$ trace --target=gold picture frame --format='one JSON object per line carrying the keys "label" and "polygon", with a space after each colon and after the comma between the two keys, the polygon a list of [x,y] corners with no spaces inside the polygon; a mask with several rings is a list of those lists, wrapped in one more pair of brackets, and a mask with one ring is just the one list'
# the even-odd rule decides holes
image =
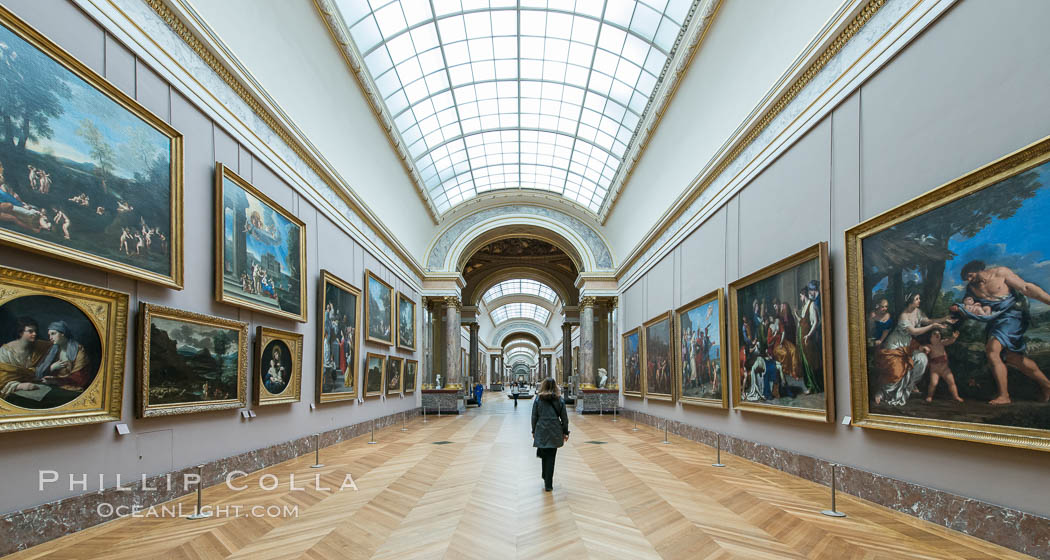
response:
{"label": "gold picture frame", "polygon": [[[734,357],[731,361],[731,400],[733,408],[755,412],[818,422],[831,422],[835,419],[834,404],[834,370],[832,332],[829,323],[831,314],[829,283],[830,279],[826,242],[820,242],[731,283],[728,290],[728,320],[730,345],[726,353]],[[742,400],[742,374],[739,356],[741,326],[740,319],[740,307],[737,301],[740,291],[814,260],[819,280],[818,294],[821,302],[820,319],[822,375],[824,392],[823,409],[795,407],[776,404],[764,404]]]}
{"label": "gold picture frame", "polygon": [[[404,383],[404,368],[405,360],[398,356],[388,356],[386,362],[383,382],[384,392],[386,396],[402,394]],[[390,386],[392,370],[396,362],[397,385],[396,390]]]}
{"label": "gold picture frame", "polygon": [[[0,399],[0,432],[68,426],[121,420],[128,311],[128,295],[123,293],[6,267],[0,267],[0,316],[5,332],[0,348],[0,388],[8,389]],[[33,368],[52,358],[50,354],[53,344],[47,341],[49,324],[61,317],[73,323],[73,330],[91,333],[91,343],[97,338],[99,355],[97,370],[84,387],[63,386],[55,379],[38,384]],[[37,335],[31,344],[32,356],[36,357],[32,363],[17,363],[15,353],[20,339],[10,340],[10,336],[23,316],[33,320]],[[88,340],[80,340],[78,354],[85,356],[84,363],[91,369],[94,359],[83,351]],[[18,386],[11,387],[12,382],[31,384],[35,387],[15,390]],[[40,402],[41,408],[30,408]],[[55,400],[44,407],[49,398]]]}
{"label": "gold picture frame", "polygon": [[[624,396],[639,399],[644,398],[645,392],[645,376],[642,369],[644,363],[643,358],[643,349],[641,337],[641,327],[636,327],[622,334],[622,346],[623,350],[621,360],[623,375],[621,382]],[[635,354],[638,359],[637,365],[638,369],[638,391],[628,391],[626,379],[629,366],[628,350],[631,346],[629,339],[633,337],[636,339],[633,344],[636,349]]]}
{"label": "gold picture frame", "polygon": [[[257,326],[255,340],[255,361],[253,379],[253,399],[255,404],[261,406],[299,402],[301,398],[301,390],[303,347],[303,334]],[[272,379],[275,373],[279,379]]]}
{"label": "gold picture frame", "polygon": [[[322,268],[319,281],[317,349],[316,358],[316,375],[317,403],[324,403],[356,399],[358,395],[359,373],[356,369],[359,354],[361,294],[360,290],[327,270]],[[346,380],[346,370],[339,367],[340,361],[336,356],[340,354],[347,367],[353,369],[349,386]],[[344,334],[342,348],[339,343],[338,334],[341,330]],[[347,327],[353,331],[348,341],[345,334]],[[348,356],[345,344],[350,344]]]}
{"label": "gold picture frame", "polygon": [[[406,359],[404,364],[403,383],[403,392],[406,394],[411,394],[415,392],[419,382],[418,360]],[[409,370],[413,372],[411,384],[408,381]]]}
{"label": "gold picture frame", "polygon": [[[397,319],[397,348],[412,351],[416,351],[416,305],[414,301],[402,292],[397,291],[397,311],[396,315]],[[403,340],[401,326],[401,311],[403,303],[409,304],[411,311],[411,319],[410,326],[411,330],[410,341]]]}
{"label": "gold picture frame", "polygon": [[[304,222],[281,206],[221,162],[215,162],[215,227],[214,254],[215,262],[215,301],[301,322],[306,322],[308,315],[306,276],[307,265],[306,248],[306,228]],[[242,278],[246,278],[247,288],[239,286],[237,278],[226,278],[227,264],[231,269],[230,274],[236,277],[236,263],[229,262],[227,256],[235,260],[237,251],[232,248],[227,255],[226,239],[227,233],[244,236],[248,221],[242,228],[233,223],[227,228],[226,204],[225,200],[227,179],[263,206],[262,212],[269,210],[286,220],[297,228],[298,278],[291,281],[298,284],[298,313],[282,310],[279,304],[268,303],[269,299],[277,299],[277,289],[272,283],[269,291],[263,286],[252,287],[256,282],[247,277],[247,269],[242,270]],[[271,260],[271,266],[259,266],[265,275],[268,268],[274,275],[283,274],[281,263],[271,254],[267,254]],[[261,216],[258,227],[251,228],[259,238],[272,236],[266,230]],[[291,245],[291,240],[282,240],[281,245]]]}
{"label": "gold picture frame", "polygon": [[[674,358],[673,353],[675,328],[672,319],[672,312],[668,310],[642,324],[641,337],[642,348],[641,355],[643,368],[642,372],[643,378],[644,395],[646,399],[674,402],[676,397],[675,390]],[[649,377],[648,365],[650,349],[649,347],[650,339],[649,329],[666,321],[668,325],[667,373],[670,392],[653,392],[651,381]]]}
{"label": "gold picture frame", "polygon": [[[675,387],[679,402],[686,404],[727,409],[729,405],[729,394],[728,375],[725,349],[726,333],[724,316],[725,304],[724,291],[721,287],[680,307],[675,311],[673,324],[678,332],[674,339]],[[718,378],[721,385],[721,399],[686,396],[684,390],[685,384],[683,366],[681,362],[683,340],[682,316],[712,303],[717,307],[717,327],[719,354],[717,361],[719,368]]]}
{"label": "gold picture frame", "polygon": [[[365,275],[365,336],[367,341],[372,343],[389,346],[394,346],[397,326],[395,313],[396,301],[394,288],[371,271],[366,268]],[[386,325],[382,324],[383,317],[379,315],[373,315],[373,295],[382,297],[382,293],[374,294],[376,288],[386,293],[388,303],[386,313]],[[378,326],[380,330],[384,328],[389,329],[388,338],[382,338],[381,334],[373,335],[373,326]],[[378,325],[373,324],[373,317],[379,321]]]}
{"label": "gold picture frame", "polygon": [[[139,418],[162,416],[242,408],[247,405],[248,357],[248,323],[179,309],[141,302],[138,319],[139,334],[137,411]],[[232,384],[234,391],[222,391],[218,383],[213,389],[209,380],[193,380],[192,384],[184,381],[181,386],[169,387],[164,391],[157,387],[158,398],[151,400],[152,368],[163,357],[165,368],[181,367],[189,371],[188,362],[177,360],[186,353],[178,353],[179,342],[191,346],[192,336],[210,337],[213,345],[221,333],[227,349],[231,343],[237,348],[234,368],[236,379]],[[168,330],[177,324],[196,331],[179,338],[172,338]],[[194,357],[200,363],[216,362],[210,351],[205,345],[200,355]],[[179,396],[191,394],[198,389],[203,393],[200,401],[179,400]],[[164,339],[155,339],[152,331],[155,326]],[[231,333],[237,337],[235,341],[225,340]],[[221,368],[227,359],[223,357],[219,362]],[[227,352],[219,351],[219,356],[229,356]],[[153,402],[155,399],[175,402]],[[209,393],[216,396],[207,399]]]}
{"label": "gold picture frame", "polygon": [[[365,355],[364,379],[361,391],[364,398],[377,397],[384,394],[385,387],[386,361],[385,355],[370,352]],[[378,380],[378,384],[373,385],[373,380]]]}
{"label": "gold picture frame", "polygon": [[[97,250],[72,247],[67,233],[63,241],[60,235],[59,218],[54,218],[48,229],[56,239],[49,239],[40,232],[40,228],[32,234],[0,226],[0,243],[82,265],[96,268],[176,289],[183,289],[183,136],[179,132],[90,68],[6,8],[0,5],[0,26],[11,32],[15,41],[22,41],[72,75],[62,75],[62,80],[79,85],[78,79],[131,116],[141,121],[143,128],[131,131],[145,131],[138,137],[147,138],[149,129],[168,139],[167,163],[169,203],[166,214],[170,228],[168,238],[159,244],[170,252],[165,260],[168,271],[159,271],[121,261],[117,255],[107,256]],[[54,202],[56,192],[51,194],[52,204],[67,205],[62,208],[65,214],[84,214],[76,216],[82,239],[87,220],[98,220],[100,216],[135,215],[134,206],[125,200],[126,206],[109,207],[97,195],[93,205],[85,190],[76,196],[77,201],[64,202],[68,194],[63,193],[61,202]],[[104,180],[108,174],[112,180],[112,173],[106,171],[116,165],[110,127],[104,131],[88,121],[91,130],[85,130],[84,137],[90,136],[105,147],[97,152],[104,155],[106,163],[99,162],[96,168],[102,176],[102,193],[108,199],[112,198]],[[8,187],[14,188],[22,181],[22,170],[8,169]],[[68,187],[57,166],[49,172],[56,173],[55,185],[59,192]],[[143,232],[144,239],[152,240],[159,230],[159,226]],[[130,250],[135,244],[131,241],[124,251],[127,260],[133,259]],[[148,257],[152,245],[140,241],[139,246],[144,247]],[[20,43],[5,45],[10,48],[22,47]],[[46,173],[48,184],[52,184],[50,175]],[[15,56],[7,55],[6,59],[15,60]],[[140,248],[133,257],[139,259]],[[26,185],[23,194],[31,189]],[[34,182],[32,191],[38,190]],[[42,126],[49,126],[46,119]],[[68,228],[68,216],[64,221]],[[96,211],[84,212],[90,208]],[[85,207],[73,209],[77,205]],[[23,60],[31,57],[21,56]]]}
{"label": "gold picture frame", "polygon": [[[845,232],[851,399],[852,424],[860,427],[1050,452],[1050,430],[1030,427],[955,419],[934,417],[935,403],[923,404],[931,409],[926,415],[897,415],[873,412],[868,355],[867,292],[865,285],[864,242],[882,233],[942,209],[948,212],[952,205],[967,197],[988,192],[1004,204],[1012,202],[1006,193],[988,190],[1007,185],[1007,181],[1023,174],[1029,177],[1043,177],[1041,185],[1032,190],[1031,196],[1023,196],[1007,215],[990,216],[972,238],[994,222],[1007,220],[1024,211],[1025,201],[1037,196],[1035,190],[1047,188],[1046,177],[1050,169],[1050,138],[1046,137],[852,227]],[[1018,224],[1017,235],[986,236],[982,243],[995,245],[1002,254],[997,256],[1013,268],[1024,265],[1024,258],[1010,259],[1017,255],[1013,237],[1024,237],[1029,245],[1033,243],[1031,236],[1042,234],[1030,228],[1030,221]],[[978,401],[978,407],[1008,414],[1010,407],[1025,401],[1017,399],[1016,386],[1012,403],[991,406],[966,394],[965,405]],[[986,352],[985,347],[975,348],[971,338],[951,346],[952,361],[957,360],[960,351],[978,355]],[[955,365],[954,374],[960,387],[972,387],[963,381],[971,367]],[[1013,274],[1027,285],[1032,279],[1032,267]],[[966,254],[951,252],[950,260],[971,258],[976,253],[968,250]],[[978,322],[974,325],[981,336],[989,337],[989,327]],[[965,319],[950,327],[957,334],[967,327]],[[967,281],[962,282],[959,295],[968,294]],[[977,362],[981,373],[989,370],[987,362]],[[1008,376],[1019,375],[1012,365],[1007,371]],[[984,223],[974,215],[968,223]],[[972,207],[987,208],[984,204],[969,202]],[[930,378],[928,366],[920,381]],[[959,282],[945,270],[944,277]],[[1019,418],[1023,412],[1015,411],[1012,417]],[[1037,325],[1029,324],[1024,329],[1036,329]],[[953,235],[944,235],[946,245]],[[918,399],[928,394],[924,393],[909,398]],[[1026,311],[1030,304],[1027,300],[1022,306]],[[1046,403],[1035,403],[1034,407],[1043,407]],[[980,388],[981,381],[971,386]],[[969,343],[965,350],[958,347]],[[969,415],[977,421],[978,415]],[[1010,300],[1014,297],[1012,286]]]}

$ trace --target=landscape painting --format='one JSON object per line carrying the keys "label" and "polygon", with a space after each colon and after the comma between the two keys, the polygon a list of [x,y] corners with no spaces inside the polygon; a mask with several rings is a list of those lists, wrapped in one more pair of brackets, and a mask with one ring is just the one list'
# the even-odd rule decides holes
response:
{"label": "landscape painting", "polygon": [[303,346],[303,338],[301,334],[258,326],[256,330],[256,352],[254,380],[254,400],[257,405],[281,404],[299,402],[301,390],[301,377]]}
{"label": "landscape painting", "polygon": [[0,432],[58,426],[119,420],[122,400],[123,372],[128,295],[13,269],[0,267]]}
{"label": "landscape painting", "polygon": [[377,354],[369,353],[366,356],[365,369],[365,388],[364,397],[380,396],[384,391],[384,385],[383,380],[385,364],[385,356]]}
{"label": "landscape painting", "polygon": [[724,408],[728,407],[728,393],[725,389],[726,379],[726,364],[722,350],[724,335],[722,316],[723,290],[719,289],[682,307],[675,313],[678,328],[676,354],[678,362],[677,389],[679,398],[683,403],[706,405]]}
{"label": "landscape painting", "polygon": [[386,375],[384,380],[385,388],[385,394],[388,395],[400,394],[402,391],[402,378],[403,358],[391,356],[387,358],[386,367]]}
{"label": "landscape painting", "polygon": [[149,304],[142,302],[140,311],[139,380],[139,417],[159,416],[244,407],[246,403],[247,375],[247,323]]}
{"label": "landscape painting", "polygon": [[642,397],[644,392],[643,381],[641,373],[640,336],[640,330],[636,328],[623,334],[623,392],[625,396],[636,397]]}
{"label": "landscape painting", "polygon": [[398,337],[397,346],[400,348],[414,351],[416,347],[416,324],[415,315],[416,306],[414,301],[404,294],[398,292],[398,305],[397,309],[398,327]]}
{"label": "landscape painting", "polygon": [[366,285],[366,336],[368,341],[386,345],[394,345],[393,321],[394,309],[394,299],[392,287],[370,271],[366,271],[365,279]]}
{"label": "landscape painting", "polygon": [[404,368],[404,393],[414,393],[416,389],[417,376],[418,362],[415,360],[406,360]]}
{"label": "landscape painting", "polygon": [[1050,208],[1050,138],[854,227],[847,232],[847,256],[856,264],[848,269],[854,421],[858,425],[1050,451],[1050,233],[1044,225]]}
{"label": "landscape painting", "polygon": [[357,396],[357,370],[359,311],[360,291],[348,283],[326,270],[322,270],[320,285],[320,320],[318,338],[318,403],[352,399]]}
{"label": "landscape painting", "polygon": [[181,217],[181,193],[182,135],[7,11],[0,8],[0,127],[0,242],[176,288],[182,288]]}
{"label": "landscape painting", "polygon": [[647,399],[668,400],[674,400],[673,385],[673,376],[671,356],[671,323],[670,312],[666,312],[644,324],[642,341],[644,346],[643,361],[645,368],[645,395]]}
{"label": "landscape painting", "polygon": [[305,224],[221,163],[216,163],[216,206],[217,210],[216,247],[216,296],[218,301],[248,308],[305,322],[307,318],[305,276],[306,262],[304,249],[306,245]]}
{"label": "landscape painting", "polygon": [[732,399],[735,408],[822,422],[833,420],[833,364],[831,357],[830,313],[826,307],[828,278],[827,245],[822,242],[732,283],[729,288],[730,344],[729,354],[732,365]]}

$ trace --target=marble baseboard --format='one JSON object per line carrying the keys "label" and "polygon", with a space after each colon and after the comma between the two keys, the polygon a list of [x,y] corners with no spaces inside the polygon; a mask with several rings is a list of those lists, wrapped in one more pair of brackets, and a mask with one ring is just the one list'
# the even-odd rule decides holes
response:
{"label": "marble baseboard", "polygon": [[[120,506],[148,508],[196,491],[194,487],[184,492],[182,483],[184,475],[197,473],[195,466],[147,478],[147,486],[156,490],[142,491],[140,479],[124,485],[133,487],[132,491],[119,491],[112,487],[64,499],[0,516],[0,557],[27,548],[115,519],[99,515],[97,507],[103,503]],[[205,487],[223,483],[228,472],[236,471],[252,472],[314,452],[314,437],[310,435],[259,449],[205,463],[203,470],[203,483]],[[320,446],[324,448],[369,433],[372,426],[372,419],[320,433]],[[375,418],[375,427],[379,428],[397,425],[402,422],[402,413],[398,413]],[[408,419],[420,415],[420,408],[407,411]],[[168,476],[175,482],[167,485]]]}
{"label": "marble baseboard", "polygon": [[589,414],[591,413],[600,414],[598,413],[612,414],[618,407],[619,393],[612,391],[590,391],[584,390],[577,396],[575,409],[577,413]]}
{"label": "marble baseboard", "polygon": [[424,391],[422,395],[422,407],[426,409],[427,414],[457,414],[465,412],[466,407],[464,398],[462,393],[458,394],[451,392],[432,392]]}
{"label": "marble baseboard", "polygon": [[[839,464],[837,479],[838,490],[883,506],[1037,558],[1050,560],[1050,519],[1044,517],[892,478],[852,466]],[[824,485],[830,485],[832,462],[705,429],[700,427],[637,411],[637,422],[663,429],[666,420],[669,433],[713,447],[720,434],[722,451]]]}

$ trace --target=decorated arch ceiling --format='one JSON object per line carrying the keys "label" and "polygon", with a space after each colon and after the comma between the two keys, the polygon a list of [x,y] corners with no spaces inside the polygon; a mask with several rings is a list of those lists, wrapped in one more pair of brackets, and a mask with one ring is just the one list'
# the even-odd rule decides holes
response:
{"label": "decorated arch ceiling", "polygon": [[431,208],[440,215],[487,192],[518,190],[557,195],[598,215],[623,177],[626,157],[645,138],[640,134],[659,88],[696,6],[696,0],[335,0],[339,16],[353,43],[352,55],[359,58],[393,124],[391,135],[406,151]]}

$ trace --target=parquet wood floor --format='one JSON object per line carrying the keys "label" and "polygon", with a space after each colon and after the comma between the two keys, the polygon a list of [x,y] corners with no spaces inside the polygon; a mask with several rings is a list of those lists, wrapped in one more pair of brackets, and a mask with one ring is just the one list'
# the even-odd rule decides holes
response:
{"label": "parquet wood floor", "polygon": [[[1028,558],[1022,555],[840,493],[839,508],[850,516],[833,520],[818,513],[829,505],[827,488],[736,457],[723,455],[727,468],[713,469],[714,449],[672,436],[672,445],[662,445],[663,433],[643,425],[637,433],[625,418],[570,415],[573,435],[558,455],[553,493],[543,491],[529,429],[531,403],[523,402],[516,408],[500,394],[489,394],[482,409],[470,409],[466,415],[415,419],[404,433],[396,426],[376,433],[377,445],[367,445],[367,435],[322,450],[323,469],[311,469],[312,455],[289,461],[236,480],[248,489],[234,492],[223,484],[204,490],[204,502],[213,506],[243,506],[242,514],[192,521],[180,518],[123,518],[8,556],[12,560],[44,559],[181,560],[244,559],[531,559],[535,558],[658,559],[957,559]],[[276,517],[244,515],[252,505],[297,507],[298,516]],[[276,475],[281,485],[271,492],[260,489],[259,478],[267,474]],[[195,498],[189,495],[175,502],[190,514]],[[338,490],[349,472],[358,488]],[[294,473],[302,490],[291,490],[289,476]],[[313,483],[319,473],[321,490]]]}

